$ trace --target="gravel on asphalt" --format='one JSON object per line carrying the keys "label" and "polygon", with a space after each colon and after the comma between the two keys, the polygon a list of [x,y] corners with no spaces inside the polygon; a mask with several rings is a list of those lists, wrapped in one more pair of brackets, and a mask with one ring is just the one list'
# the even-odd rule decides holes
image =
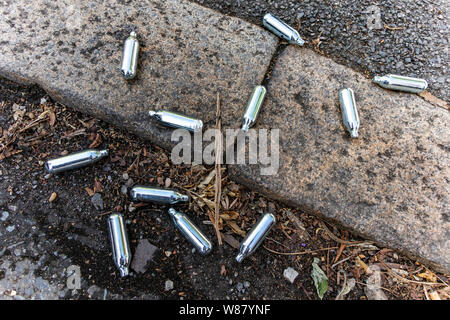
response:
{"label": "gravel on asphalt", "polygon": [[450,80],[447,76],[449,63],[448,53],[449,35],[448,17],[450,1],[408,0],[375,2],[368,0],[323,1],[261,0],[194,0],[192,1],[229,15],[236,16],[262,26],[262,18],[265,13],[270,12],[278,16],[294,27],[298,29],[303,39],[307,41],[306,45],[342,64],[349,66],[368,75],[393,73],[427,79],[429,91],[438,97],[448,101],[450,97],[449,84]]}

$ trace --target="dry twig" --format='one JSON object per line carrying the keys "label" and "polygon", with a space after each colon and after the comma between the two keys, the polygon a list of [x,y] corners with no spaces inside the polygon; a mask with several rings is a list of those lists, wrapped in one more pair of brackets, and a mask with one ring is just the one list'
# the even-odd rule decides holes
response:
{"label": "dry twig", "polygon": [[287,252],[289,253],[284,252],[280,252],[270,249],[265,246],[263,246],[266,250],[275,254],[284,255],[298,255],[311,254],[332,249],[337,249],[337,247],[332,247],[319,249],[310,251],[294,252]]}
{"label": "dry twig", "polygon": [[373,244],[373,242],[367,241],[346,241],[339,238],[332,233],[321,220],[320,222],[321,226],[328,235],[335,241],[342,244],[350,245],[369,244]]}

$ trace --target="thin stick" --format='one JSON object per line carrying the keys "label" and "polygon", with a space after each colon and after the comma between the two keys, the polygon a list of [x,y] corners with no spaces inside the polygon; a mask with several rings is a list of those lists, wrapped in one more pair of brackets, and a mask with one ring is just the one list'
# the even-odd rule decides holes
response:
{"label": "thin stick", "polygon": [[352,258],[353,257],[355,256],[351,255],[350,256],[339,261],[331,266],[332,269],[338,265]]}
{"label": "thin stick", "polygon": [[266,250],[275,254],[284,255],[300,255],[316,253],[322,251],[324,251],[332,249],[336,249],[339,247],[332,247],[319,249],[311,251],[295,252],[291,252],[287,253],[283,252],[279,252],[268,248],[265,246],[263,246]]}
{"label": "thin stick", "polygon": [[389,30],[395,31],[396,30],[402,30],[405,28],[403,27],[391,27],[387,25],[384,25],[384,29],[385,28]]}
{"label": "thin stick", "polygon": [[216,135],[215,146],[215,202],[215,210],[214,225],[216,232],[217,237],[219,246],[222,246],[222,241],[221,234],[219,230],[219,217],[220,213],[221,191],[221,186],[222,182],[221,173],[222,151],[222,144],[221,121],[221,112],[219,92],[217,92],[217,102],[216,125],[216,130],[218,130],[219,135]]}

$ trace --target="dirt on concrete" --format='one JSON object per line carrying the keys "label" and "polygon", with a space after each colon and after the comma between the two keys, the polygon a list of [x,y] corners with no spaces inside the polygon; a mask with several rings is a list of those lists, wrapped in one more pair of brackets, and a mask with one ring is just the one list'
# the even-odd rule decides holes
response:
{"label": "dirt on concrete", "polygon": [[[319,299],[311,275],[313,259],[318,257],[320,266],[328,278],[328,289],[323,299],[335,299],[349,279],[354,279],[355,286],[343,299],[365,299],[374,297],[373,290],[382,290],[387,299],[426,299],[432,297],[448,298],[447,276],[433,272],[425,267],[390,250],[359,243],[360,239],[315,217],[270,200],[229,180],[223,171],[221,232],[227,241],[219,248],[209,217],[208,203],[214,200],[214,180],[204,180],[215,167],[171,164],[169,153],[134,136],[120,131],[103,122],[73,111],[53,102],[43,91],[35,87],[23,87],[2,79],[0,83],[0,244],[0,299],[245,299]],[[174,188],[191,195],[189,204],[177,207],[188,214],[214,243],[213,253],[204,257],[200,256],[174,227],[163,206],[138,204],[132,205],[126,193],[130,186],[137,183]],[[130,276],[120,279],[112,260],[106,225],[107,215],[116,210],[125,215],[133,255],[140,240],[145,239],[158,248],[141,274],[133,271]],[[92,166],[57,175],[49,175],[43,167],[45,160],[91,147],[109,148],[110,156]],[[236,245],[263,212],[273,212],[279,221],[256,253],[240,264],[235,261]],[[67,288],[67,268],[74,265],[81,268],[81,289],[72,291]],[[374,288],[367,283],[375,268],[381,270],[381,283]],[[282,275],[289,266],[299,273],[292,284]],[[440,283],[436,285],[422,285],[423,281]],[[204,181],[205,187],[198,187]]]}

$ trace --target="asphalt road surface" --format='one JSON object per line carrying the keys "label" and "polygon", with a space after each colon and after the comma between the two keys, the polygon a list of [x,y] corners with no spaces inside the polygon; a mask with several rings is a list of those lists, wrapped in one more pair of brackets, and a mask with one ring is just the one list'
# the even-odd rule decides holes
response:
{"label": "asphalt road surface", "polygon": [[298,29],[302,37],[308,42],[307,46],[311,47],[336,61],[370,75],[392,73],[423,78],[429,82],[429,91],[438,97],[448,101],[450,94],[448,87],[450,80],[447,76],[449,62],[448,53],[449,34],[448,17],[450,2],[442,0],[432,1],[420,0],[378,1],[327,0],[323,1],[261,0],[227,0],[223,1],[207,0],[194,0],[194,2],[232,16],[236,16],[262,26],[262,18],[265,13],[271,12]]}

